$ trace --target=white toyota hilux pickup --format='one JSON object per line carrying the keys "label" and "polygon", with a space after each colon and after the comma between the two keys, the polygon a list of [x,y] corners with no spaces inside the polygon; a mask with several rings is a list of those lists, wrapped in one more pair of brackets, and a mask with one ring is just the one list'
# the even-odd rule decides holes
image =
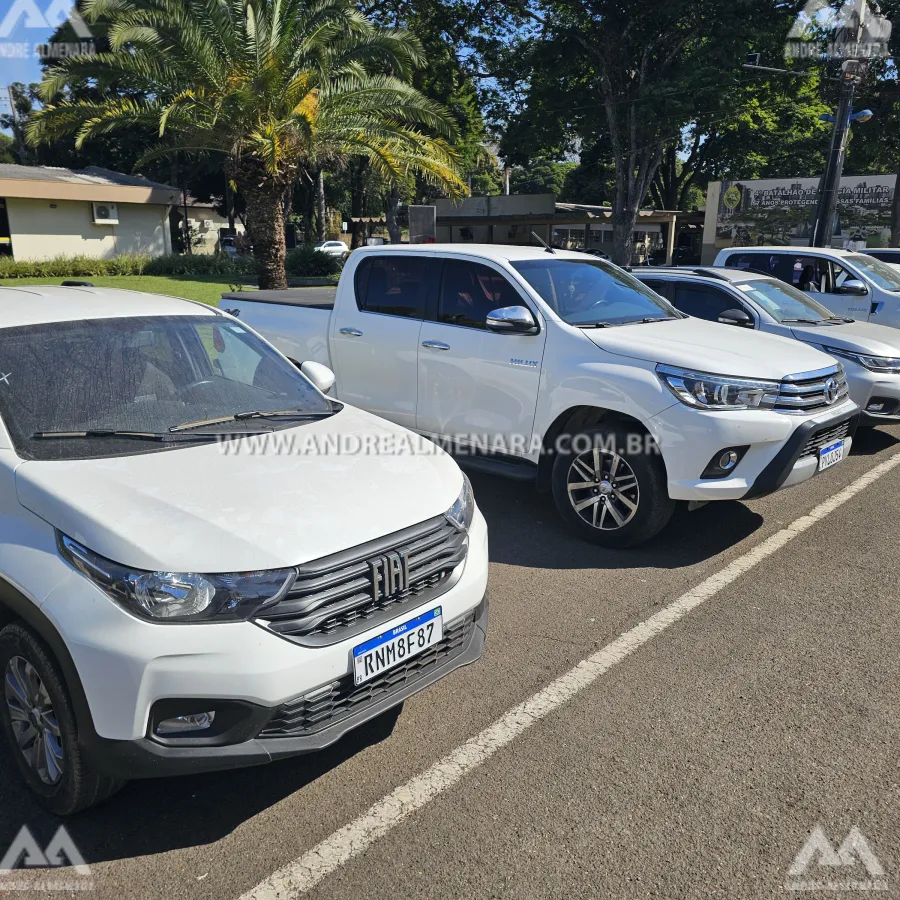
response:
{"label": "white toyota hilux pickup", "polygon": [[481,656],[486,626],[487,531],[466,479],[451,457],[420,436],[325,396],[334,376],[320,365],[298,368],[241,323],[203,304],[127,291],[85,288],[0,288],[0,734],[26,783],[54,813],[70,814],[108,796],[124,779],[196,772],[257,764],[322,748],[375,716],[387,724],[406,697]]}
{"label": "white toyota hilux pickup", "polygon": [[796,484],[841,461],[849,450],[858,419],[840,363],[814,348],[779,337],[733,331],[682,314],[630,274],[606,261],[573,252],[498,245],[399,245],[357,250],[348,259],[335,294],[312,290],[226,294],[219,307],[261,332],[291,360],[326,363],[336,374],[335,396],[446,444],[468,463],[551,488],[561,515],[586,538],[608,545],[631,546],[651,538],[668,522],[677,501],[699,502],[757,497]]}

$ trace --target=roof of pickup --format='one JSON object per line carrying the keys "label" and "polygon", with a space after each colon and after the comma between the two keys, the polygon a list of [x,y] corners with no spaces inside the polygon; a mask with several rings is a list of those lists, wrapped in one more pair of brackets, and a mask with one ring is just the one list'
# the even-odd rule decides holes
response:
{"label": "roof of pickup", "polygon": [[[382,245],[360,248],[351,254],[351,260],[363,255],[390,253],[428,253],[455,254],[510,261],[545,258],[551,253],[545,248],[536,244],[520,246],[516,245],[490,244],[430,243],[432,244],[406,244]],[[596,260],[598,258],[582,252],[554,249],[551,254],[559,257],[584,261]]]}
{"label": "roof of pickup", "polygon": [[89,319],[116,318],[146,315],[160,316],[173,315],[218,315],[213,308],[181,298],[120,289],[81,286],[39,285],[24,285],[11,287],[0,287],[0,328]]}

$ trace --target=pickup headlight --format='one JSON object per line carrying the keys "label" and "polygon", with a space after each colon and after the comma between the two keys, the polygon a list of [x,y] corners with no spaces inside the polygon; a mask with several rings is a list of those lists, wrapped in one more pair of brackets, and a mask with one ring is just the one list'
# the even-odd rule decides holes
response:
{"label": "pickup headlight", "polygon": [[774,381],[745,379],[693,371],[671,366],[659,364],[655,369],[663,382],[680,401],[694,408],[712,410],[739,410],[772,408],[777,400],[781,383]]}
{"label": "pickup headlight", "polygon": [[831,355],[850,360],[874,372],[886,374],[900,374],[900,358],[882,357],[861,354],[839,348],[823,345],[816,345],[825,352]]}
{"label": "pickup headlight", "polygon": [[465,532],[470,527],[474,514],[475,505],[474,496],[470,482],[467,476],[463,473],[463,487],[456,501],[445,513],[446,518],[460,530]]}
{"label": "pickup headlight", "polygon": [[97,554],[58,531],[57,542],[61,555],[80,572],[131,613],[156,622],[175,623],[238,621],[247,619],[264,606],[280,600],[294,580],[295,572],[292,568],[241,573],[208,575],[195,573],[154,572],[132,569],[113,562]]}

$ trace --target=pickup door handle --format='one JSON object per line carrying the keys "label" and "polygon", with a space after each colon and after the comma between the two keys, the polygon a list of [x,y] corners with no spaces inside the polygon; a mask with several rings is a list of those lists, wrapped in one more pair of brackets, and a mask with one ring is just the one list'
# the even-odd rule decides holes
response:
{"label": "pickup door handle", "polygon": [[362,336],[363,332],[355,328],[349,327],[345,327],[340,329],[340,333],[344,335],[353,336]]}
{"label": "pickup door handle", "polygon": [[423,341],[422,346],[426,348],[439,351],[443,351],[450,350],[450,345],[442,342],[434,341]]}

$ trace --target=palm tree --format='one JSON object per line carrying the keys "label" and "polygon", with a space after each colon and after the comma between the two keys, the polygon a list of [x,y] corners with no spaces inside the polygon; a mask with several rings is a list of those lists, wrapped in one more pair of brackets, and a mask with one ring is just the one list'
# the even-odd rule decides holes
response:
{"label": "palm tree", "polygon": [[[86,139],[121,129],[151,129],[159,137],[144,160],[177,152],[224,155],[226,173],[245,199],[261,288],[286,288],[283,196],[303,165],[320,166],[319,160],[362,156],[388,181],[404,179],[413,171],[454,194],[464,192],[451,142],[455,134],[450,114],[410,85],[411,70],[423,62],[421,46],[408,32],[377,27],[354,9],[351,0],[85,0],[82,11],[87,20],[107,22],[110,52],[67,58],[47,71],[39,91],[46,105],[28,122],[27,137],[32,144],[52,141],[74,132],[78,148]],[[66,86],[87,83],[97,87],[91,99],[65,99]]]}

